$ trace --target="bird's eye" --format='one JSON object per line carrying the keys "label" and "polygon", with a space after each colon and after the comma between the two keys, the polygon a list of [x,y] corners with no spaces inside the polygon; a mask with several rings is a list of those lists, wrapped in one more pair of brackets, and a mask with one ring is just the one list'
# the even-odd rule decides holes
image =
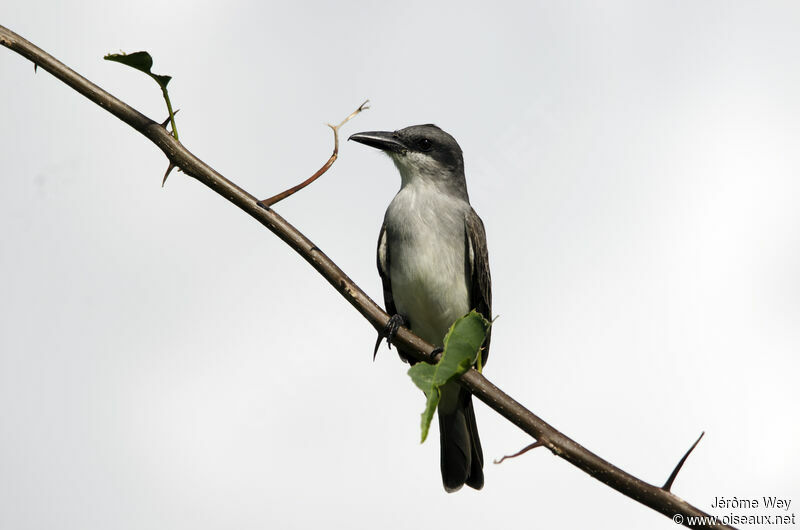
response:
{"label": "bird's eye", "polygon": [[429,139],[425,138],[421,138],[417,143],[418,147],[423,151],[429,151],[432,147],[432,143]]}

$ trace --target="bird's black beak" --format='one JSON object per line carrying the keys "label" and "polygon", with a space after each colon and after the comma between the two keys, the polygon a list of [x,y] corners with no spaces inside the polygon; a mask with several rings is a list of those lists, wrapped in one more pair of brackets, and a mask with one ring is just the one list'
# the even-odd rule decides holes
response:
{"label": "bird's black beak", "polygon": [[349,139],[387,152],[402,153],[407,151],[407,147],[397,136],[395,132],[372,131],[374,132],[362,132],[351,135]]}

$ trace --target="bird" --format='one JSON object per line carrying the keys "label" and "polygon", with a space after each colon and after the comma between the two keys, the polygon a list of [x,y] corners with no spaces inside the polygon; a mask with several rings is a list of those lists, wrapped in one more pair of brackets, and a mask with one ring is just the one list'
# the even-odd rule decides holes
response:
{"label": "bird", "polygon": [[[411,126],[394,131],[375,131],[352,134],[349,139],[380,150],[389,155],[400,174],[401,187],[387,208],[378,239],[377,266],[382,283],[386,310],[391,317],[383,333],[379,334],[375,352],[384,336],[390,344],[400,326],[405,326],[438,349],[442,347],[444,337],[455,320],[475,309],[491,322],[491,280],[485,231],[482,221],[470,204],[466,183],[462,149],[452,136],[433,124]],[[442,481],[446,492],[456,492],[465,485],[480,490],[484,484],[483,455],[470,392],[454,381],[441,388],[441,399],[437,408],[440,432],[440,454]],[[481,351],[481,360],[484,367],[488,356],[490,337],[488,332]],[[413,364],[413,360],[399,349],[401,359]]]}

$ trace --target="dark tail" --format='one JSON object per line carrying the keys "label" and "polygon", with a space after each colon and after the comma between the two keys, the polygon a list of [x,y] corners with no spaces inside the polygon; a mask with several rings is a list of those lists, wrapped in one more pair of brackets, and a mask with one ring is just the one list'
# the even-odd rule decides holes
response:
{"label": "dark tail", "polygon": [[474,413],[471,394],[465,389],[458,387],[458,396],[457,405],[453,409],[444,411],[441,405],[438,412],[440,431],[441,459],[441,470],[444,487],[447,492],[454,492],[458,490],[465,484],[475,489],[481,489],[484,483],[483,468],[483,456]]}

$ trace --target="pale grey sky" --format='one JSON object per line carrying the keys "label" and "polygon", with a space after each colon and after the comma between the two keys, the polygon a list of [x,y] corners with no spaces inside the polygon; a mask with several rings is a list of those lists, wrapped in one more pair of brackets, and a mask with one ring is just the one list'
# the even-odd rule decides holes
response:
{"label": "pale grey sky", "polygon": [[[800,7],[794,2],[400,2],[147,2],[127,3],[29,1],[0,6],[0,22],[155,119],[166,116],[159,90],[150,79],[101,58],[107,52],[149,50],[155,57],[154,72],[175,76],[170,86],[182,140],[188,148],[251,193],[265,197],[305,179],[330,155],[331,135],[324,122],[337,122],[368,97],[374,107],[346,126],[344,134],[434,122],[455,136],[464,150],[470,196],[487,227],[497,319],[486,376],[552,424],[605,458],[648,482],[661,483],[701,430],[707,433],[672,490],[707,511],[717,497],[783,496],[800,505],[800,428],[798,422],[800,355],[800,126]],[[624,497],[543,450],[495,467],[490,460],[525,446],[530,439],[480,403],[476,409],[487,462],[485,490],[444,494],[439,477],[438,432],[420,447],[418,422],[424,402],[392,350],[371,361],[374,331],[333,289],[277,238],[214,193],[177,172],[160,188],[166,160],[154,146],[117,120],[7,49],[0,49],[0,168],[0,513],[0,529],[229,529],[334,527],[403,529],[449,525],[472,528],[674,528],[672,521]],[[276,207],[376,299],[382,297],[373,254],[383,211],[400,184],[390,160],[362,145],[344,143],[336,166],[311,188]]]}

